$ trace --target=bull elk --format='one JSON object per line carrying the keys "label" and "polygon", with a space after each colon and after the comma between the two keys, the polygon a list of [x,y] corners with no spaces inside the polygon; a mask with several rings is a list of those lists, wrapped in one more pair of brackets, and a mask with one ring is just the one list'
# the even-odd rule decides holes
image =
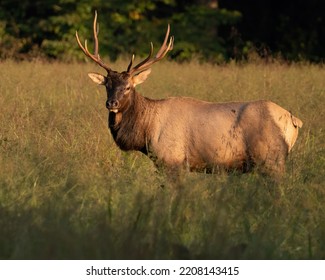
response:
{"label": "bull elk", "polygon": [[175,97],[159,100],[154,100],[143,96],[136,91],[135,87],[145,81],[151,71],[151,66],[162,59],[172,49],[174,38],[169,36],[170,30],[168,26],[164,41],[157,54],[152,58],[153,46],[151,42],[149,56],[132,68],[134,58],[134,54],[126,70],[120,73],[113,70],[103,62],[99,55],[98,44],[98,36],[97,13],[95,13],[93,25],[94,41],[94,51],[93,55],[88,49],[86,40],[83,46],[76,31],[77,42],[84,54],[106,70],[107,76],[96,73],[88,73],[89,77],[97,84],[106,86],[107,96],[106,106],[109,112],[108,119],[109,128],[116,144],[123,150],[137,150],[149,156],[158,165],[162,165],[171,170],[183,167],[187,168],[191,171],[203,171],[212,172],[220,167],[229,170],[238,170],[244,172],[252,170],[254,166],[260,166],[262,171],[273,175],[284,171],[286,158],[293,146],[298,136],[298,129],[302,127],[302,121],[275,103],[263,100],[247,102],[211,103],[187,97]]}

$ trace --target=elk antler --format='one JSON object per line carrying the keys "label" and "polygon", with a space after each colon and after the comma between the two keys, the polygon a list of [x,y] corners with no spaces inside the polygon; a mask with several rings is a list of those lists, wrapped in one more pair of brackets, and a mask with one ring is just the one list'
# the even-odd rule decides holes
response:
{"label": "elk antler", "polygon": [[77,30],[76,33],[76,39],[79,46],[82,50],[86,56],[87,56],[97,63],[97,64],[105,69],[106,69],[107,72],[111,72],[112,70],[102,61],[98,52],[98,38],[99,28],[99,24],[97,24],[97,11],[95,11],[95,15],[93,24],[94,42],[94,54],[91,54],[88,49],[87,44],[87,40],[85,40],[84,47],[81,43],[78,34]]}
{"label": "elk antler", "polygon": [[153,45],[151,41],[150,46],[150,50],[149,54],[146,59],[145,59],[141,62],[132,68],[131,69],[134,59],[134,55],[132,55],[132,57],[127,69],[127,74],[128,72],[131,76],[138,72],[145,70],[151,67],[151,65],[160,60],[168,53],[168,51],[172,50],[173,46],[174,38],[175,37],[171,36],[167,46],[167,42],[169,37],[170,30],[170,26],[168,23],[168,26],[164,41],[161,47],[157,53],[154,58],[151,58],[153,51]]}

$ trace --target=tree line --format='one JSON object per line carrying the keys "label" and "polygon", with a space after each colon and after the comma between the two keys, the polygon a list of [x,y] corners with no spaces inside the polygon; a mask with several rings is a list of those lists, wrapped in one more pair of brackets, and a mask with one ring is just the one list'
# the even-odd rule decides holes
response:
{"label": "tree line", "polygon": [[98,13],[100,49],[101,56],[108,56],[113,60],[119,56],[135,53],[139,56],[147,55],[151,40],[157,47],[161,42],[169,22],[176,40],[171,57],[176,60],[185,61],[194,58],[215,63],[223,62],[232,59],[240,60],[247,59],[252,52],[267,59],[279,56],[288,60],[307,60],[321,63],[325,56],[325,43],[324,5],[321,0],[297,1],[262,0],[258,1],[248,0],[243,1],[233,0],[122,0],[33,0],[0,0],[0,59],[29,59],[37,57],[67,61],[84,59],[76,43],[74,36],[76,29],[82,38],[92,39],[92,22],[95,9]]}

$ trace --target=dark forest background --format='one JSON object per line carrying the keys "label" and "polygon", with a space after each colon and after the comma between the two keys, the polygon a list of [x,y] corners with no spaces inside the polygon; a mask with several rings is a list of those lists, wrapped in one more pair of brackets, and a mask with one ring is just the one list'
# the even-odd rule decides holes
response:
{"label": "dark forest background", "polygon": [[193,58],[216,63],[232,60],[245,60],[251,55],[257,55],[266,59],[279,58],[291,61],[307,60],[314,62],[323,62],[325,57],[325,0],[289,0],[285,1],[273,0],[189,0],[156,0],[152,1],[142,0],[33,0],[0,0],[0,58],[28,59],[39,58],[69,61],[83,59],[83,55],[76,45],[74,34],[77,29],[82,38],[92,39],[91,29],[94,11],[98,10],[100,29],[100,52],[102,56],[108,56],[113,60],[122,55],[136,54],[142,56],[148,53],[150,40],[158,47],[165,33],[167,23],[171,23],[172,33],[175,37],[175,46],[170,58],[180,61],[189,60]]}

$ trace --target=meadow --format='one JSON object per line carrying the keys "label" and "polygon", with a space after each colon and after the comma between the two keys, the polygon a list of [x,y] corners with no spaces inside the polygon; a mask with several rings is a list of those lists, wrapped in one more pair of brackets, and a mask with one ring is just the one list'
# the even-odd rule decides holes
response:
{"label": "meadow", "polygon": [[[220,66],[192,62],[181,64],[163,61],[155,65],[149,79],[138,88],[139,93],[152,98],[162,98],[170,96],[187,96],[217,102],[269,99],[289,110],[304,122],[295,146],[287,161],[287,170],[283,179],[276,182],[255,172],[248,174],[209,174],[183,173],[180,187],[174,185],[164,173],[156,169],[149,159],[138,152],[122,152],[116,146],[107,128],[106,94],[104,88],[94,85],[87,76],[88,71],[102,71],[92,63],[57,63],[0,61],[0,259],[325,259],[325,67],[305,63],[288,65],[280,62],[265,64],[258,60],[240,66],[233,63]],[[113,69],[124,70],[128,62],[121,60],[112,65]]]}

